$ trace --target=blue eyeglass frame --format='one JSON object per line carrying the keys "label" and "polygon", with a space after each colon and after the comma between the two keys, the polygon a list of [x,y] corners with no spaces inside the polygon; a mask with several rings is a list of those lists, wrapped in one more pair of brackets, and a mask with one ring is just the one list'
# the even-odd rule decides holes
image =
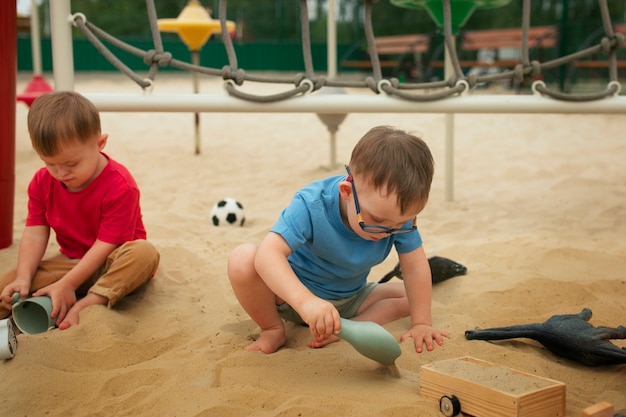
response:
{"label": "blue eyeglass frame", "polygon": [[360,206],[358,201],[357,192],[354,183],[353,177],[350,170],[347,164],[345,167],[348,174],[347,181],[351,183],[351,185],[354,197],[357,220],[359,225],[363,231],[367,233],[380,234],[387,234],[392,235],[409,233],[417,230],[416,221],[416,217],[414,218],[412,228],[388,228],[384,226],[364,223],[361,213]]}

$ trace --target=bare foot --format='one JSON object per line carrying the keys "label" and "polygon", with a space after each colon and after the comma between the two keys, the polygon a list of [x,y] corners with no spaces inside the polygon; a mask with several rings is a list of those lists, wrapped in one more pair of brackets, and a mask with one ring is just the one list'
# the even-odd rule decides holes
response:
{"label": "bare foot", "polygon": [[62,321],[57,327],[61,330],[65,330],[75,325],[79,324],[79,313],[85,308],[92,305],[106,305],[109,300],[105,297],[91,293],[88,294],[77,302],[70,308],[65,317]]}
{"label": "bare foot", "polygon": [[79,312],[76,308],[76,303],[68,312],[65,317],[63,321],[57,326],[61,330],[65,330],[69,328],[74,325],[77,325],[79,322]]}
{"label": "bare foot", "polygon": [[332,343],[336,342],[340,340],[337,336],[331,335],[329,338],[319,341],[315,339],[312,340],[307,343],[307,347],[308,346],[312,348],[320,348]]}
{"label": "bare foot", "polygon": [[259,351],[266,354],[270,354],[275,352],[285,345],[286,342],[285,331],[282,326],[279,328],[273,328],[261,331],[258,339],[254,342],[246,347],[245,350],[252,351]]}

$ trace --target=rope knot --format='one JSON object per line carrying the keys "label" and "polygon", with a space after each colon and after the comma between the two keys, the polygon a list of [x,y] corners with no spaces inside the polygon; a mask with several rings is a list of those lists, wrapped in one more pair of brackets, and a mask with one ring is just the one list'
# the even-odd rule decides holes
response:
{"label": "rope knot", "polygon": [[514,80],[520,83],[524,81],[524,68],[523,64],[517,64],[514,69]]}
{"label": "rope knot", "polygon": [[535,79],[541,76],[542,71],[541,68],[541,63],[538,61],[535,60],[531,61],[531,66],[532,70],[531,74],[534,80]]}
{"label": "rope knot", "polygon": [[294,85],[298,86],[306,79],[307,79],[306,75],[302,73],[296,73],[294,77]]}
{"label": "rope knot", "polygon": [[376,80],[373,77],[369,76],[365,78],[365,84],[374,92],[377,94],[381,93],[380,92],[378,89],[378,84]]}
{"label": "rope knot", "polygon": [[621,33],[615,33],[613,37],[609,38],[605,37],[601,39],[601,52],[607,55],[619,49],[623,48],[625,40],[625,35]]}
{"label": "rope knot", "polygon": [[321,77],[314,80],[314,91],[320,90],[321,88],[325,86],[326,83],[326,79],[323,77]]}
{"label": "rope knot", "polygon": [[471,90],[473,88],[477,85],[477,80],[478,76],[475,74],[471,74],[467,76],[467,80],[466,80]]}
{"label": "rope knot", "polygon": [[611,43],[611,39],[607,37],[603,37],[601,40],[600,44],[602,53],[606,55],[609,55],[611,52],[612,48]]}
{"label": "rope knot", "polygon": [[450,88],[454,87],[457,83],[460,78],[458,76],[454,75],[453,74],[446,82],[447,86]]}
{"label": "rope knot", "polygon": [[144,64],[149,65],[155,63],[162,67],[168,66],[172,58],[171,53],[167,52],[160,53],[153,49],[147,51],[145,55],[143,60]]}
{"label": "rope knot", "polygon": [[221,75],[223,80],[232,80],[239,86],[243,85],[245,78],[245,71],[240,69],[233,70],[230,66],[227,65],[222,67]]}

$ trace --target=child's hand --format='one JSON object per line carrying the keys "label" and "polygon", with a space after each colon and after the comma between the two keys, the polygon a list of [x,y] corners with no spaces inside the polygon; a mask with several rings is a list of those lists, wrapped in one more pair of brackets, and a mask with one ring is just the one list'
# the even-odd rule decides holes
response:
{"label": "child's hand", "polygon": [[312,336],[319,342],[328,338],[332,335],[339,332],[340,328],[340,317],[336,308],[329,302],[317,297],[313,297],[303,303],[297,311],[305,322],[308,324]]}
{"label": "child's hand", "polygon": [[5,286],[3,290],[0,294],[0,302],[2,306],[8,309],[12,309],[13,299],[13,293],[19,293],[21,298],[27,298],[29,294],[30,288],[30,281],[28,280],[16,278],[13,282]]}
{"label": "child's hand", "polygon": [[423,350],[423,346],[426,345],[426,350],[430,351],[434,350],[434,341],[441,347],[443,344],[443,337],[450,339],[449,334],[439,330],[429,325],[423,324],[418,324],[413,326],[410,330],[401,337],[400,341],[402,342],[408,338],[413,338],[415,349],[417,353],[421,353]]}
{"label": "child's hand", "polygon": [[56,318],[56,324],[57,326],[62,322],[70,308],[76,303],[76,296],[74,290],[68,286],[64,285],[62,281],[59,281],[40,289],[32,294],[35,296],[47,295],[51,298],[53,307],[51,315],[52,318]]}

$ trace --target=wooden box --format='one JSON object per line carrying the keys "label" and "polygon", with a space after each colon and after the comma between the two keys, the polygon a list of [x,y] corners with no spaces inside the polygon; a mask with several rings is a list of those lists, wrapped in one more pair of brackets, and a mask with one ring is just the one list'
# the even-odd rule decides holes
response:
{"label": "wooden box", "polygon": [[462,413],[478,417],[565,417],[565,408],[566,388],[564,383],[513,369],[486,361],[470,357],[461,357],[422,366],[420,373],[420,395],[426,398],[436,399],[438,405],[443,396],[456,396],[460,403]]}

